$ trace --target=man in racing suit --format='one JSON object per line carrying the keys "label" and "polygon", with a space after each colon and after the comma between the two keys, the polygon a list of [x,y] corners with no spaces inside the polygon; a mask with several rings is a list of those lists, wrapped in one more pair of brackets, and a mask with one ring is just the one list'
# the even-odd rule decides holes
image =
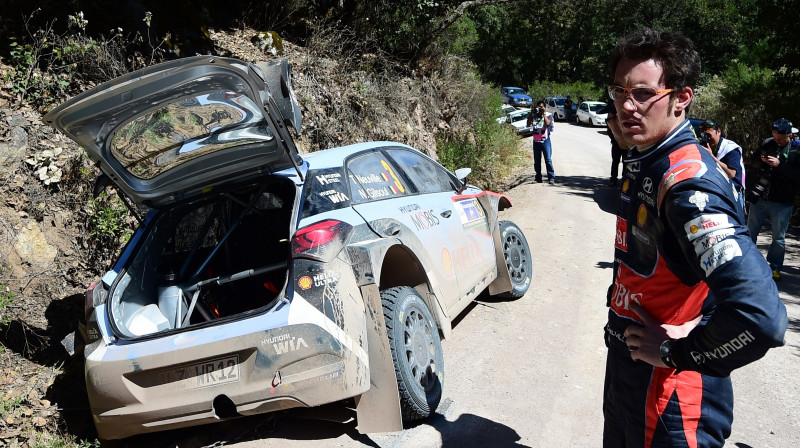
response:
{"label": "man in racing suit", "polygon": [[750,238],[733,185],[709,152],[699,146],[685,117],[701,65],[692,43],[680,34],[643,29],[622,40],[612,54],[613,83],[608,92],[615,103],[624,140],[634,146],[627,155],[620,193],[615,246],[614,280],[609,296],[610,311],[605,336],[608,349],[603,408],[605,417],[603,447],[722,447],[731,430],[733,401],[730,371],[762,357],[769,348],[782,345],[788,321],[768,266]]}

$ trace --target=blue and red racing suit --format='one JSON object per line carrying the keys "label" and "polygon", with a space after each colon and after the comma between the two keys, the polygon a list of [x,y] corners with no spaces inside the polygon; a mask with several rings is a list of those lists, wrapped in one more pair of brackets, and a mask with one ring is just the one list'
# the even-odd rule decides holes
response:
{"label": "blue and red racing suit", "polygon": [[[609,298],[609,320],[605,330],[608,352],[604,396],[604,447],[721,447],[730,432],[733,415],[733,394],[729,375],[732,370],[762,357],[769,348],[783,345],[788,322],[785,308],[779,297],[768,265],[749,237],[737,196],[738,192],[710,154],[698,145],[687,120],[644,154],[633,150],[624,161],[625,171],[620,191],[615,247],[614,279]],[[630,302],[637,302],[662,324],[681,325],[703,313],[704,319],[686,338],[675,340],[671,357],[678,369],[654,367],[644,362],[632,360],[623,335],[627,325],[640,324],[640,319],[629,307]]]}

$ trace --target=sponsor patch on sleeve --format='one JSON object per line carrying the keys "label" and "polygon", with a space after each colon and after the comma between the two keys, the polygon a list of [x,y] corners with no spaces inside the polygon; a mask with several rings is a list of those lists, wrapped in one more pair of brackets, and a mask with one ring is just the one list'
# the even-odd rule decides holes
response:
{"label": "sponsor patch on sleeve", "polygon": [[729,237],[734,235],[735,230],[731,228],[727,228],[710,232],[701,237],[694,240],[693,243],[695,251],[698,256],[705,252],[705,251]]}
{"label": "sponsor patch on sleeve", "polygon": [[731,260],[742,255],[741,249],[738,243],[734,240],[725,240],[712,246],[703,253],[700,258],[700,263],[707,277],[719,267]]}
{"label": "sponsor patch on sleeve", "polygon": [[692,241],[709,233],[723,229],[732,228],[734,225],[729,222],[728,215],[724,214],[704,214],[685,223],[684,227],[688,240]]}

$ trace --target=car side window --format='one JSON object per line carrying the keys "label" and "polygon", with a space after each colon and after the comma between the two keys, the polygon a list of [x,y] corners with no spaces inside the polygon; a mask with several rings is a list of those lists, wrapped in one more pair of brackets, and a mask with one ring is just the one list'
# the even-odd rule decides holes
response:
{"label": "car side window", "polygon": [[401,149],[393,149],[386,152],[397,162],[397,165],[403,167],[404,173],[417,188],[420,193],[433,193],[449,191],[456,191],[458,188],[455,178],[446,170],[441,166],[419,153],[413,151]]}
{"label": "car side window", "polygon": [[347,165],[351,197],[353,203],[361,203],[401,196],[409,194],[408,187],[382,153],[376,152],[356,157],[350,160]]}

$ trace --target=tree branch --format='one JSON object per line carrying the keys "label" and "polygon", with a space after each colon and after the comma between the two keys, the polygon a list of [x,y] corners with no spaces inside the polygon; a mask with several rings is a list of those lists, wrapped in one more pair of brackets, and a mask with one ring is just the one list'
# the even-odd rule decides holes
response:
{"label": "tree branch", "polygon": [[440,22],[437,28],[430,34],[429,38],[424,39],[413,58],[415,62],[424,54],[426,49],[454,23],[469,10],[481,7],[514,2],[519,0],[469,0],[463,2],[457,6],[450,15]]}

